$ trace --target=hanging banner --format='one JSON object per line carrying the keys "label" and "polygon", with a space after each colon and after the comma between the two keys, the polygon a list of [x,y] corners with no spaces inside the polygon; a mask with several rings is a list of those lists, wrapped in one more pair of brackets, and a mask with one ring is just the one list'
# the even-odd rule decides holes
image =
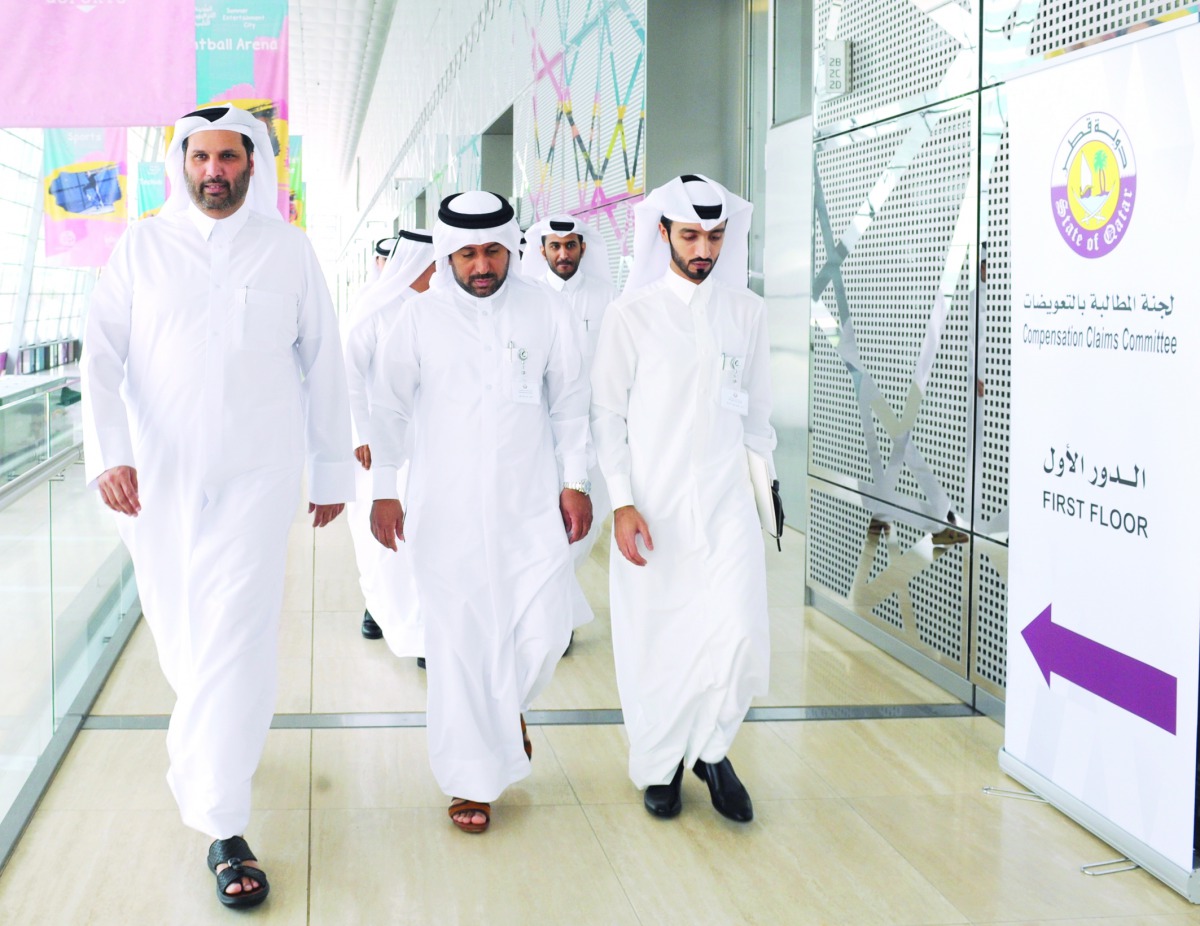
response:
{"label": "hanging banner", "polygon": [[155,216],[166,201],[166,185],[165,162],[139,162],[137,166],[137,219],[144,219]]}
{"label": "hanging banner", "polygon": [[1186,872],[1192,871],[1197,773],[1197,706],[1200,657],[1200,583],[1191,542],[1200,510],[1192,461],[1200,458],[1200,435],[1187,414],[1192,397],[1200,394],[1200,279],[1186,222],[1200,211],[1200,97],[1194,91],[1195,60],[1200,59],[1200,29],[1190,26],[1071,59],[1008,83],[1012,310],[1012,355],[1006,753]]}
{"label": "hanging banner", "polygon": [[303,180],[303,153],[302,136],[290,136],[289,141],[289,168],[290,180],[289,221],[301,229],[306,229],[306,185]]}
{"label": "hanging banner", "polygon": [[68,266],[103,266],[127,224],[126,160],[127,129],[96,128],[91,129],[47,129],[44,134],[43,167],[45,204],[44,209],[45,248],[47,257],[58,257],[57,263]]}
{"label": "hanging banner", "polygon": [[201,0],[195,7],[196,97],[201,103],[230,102],[251,112],[266,124],[275,156],[279,208],[285,220],[289,214],[290,179],[288,167],[288,0],[221,0],[212,3]]}
{"label": "hanging banner", "polygon": [[191,109],[196,99],[196,71],[193,50],[194,14],[192,0],[25,0],[0,3],[0,35],[11,37],[0,60],[0,127],[134,126],[168,124]]}

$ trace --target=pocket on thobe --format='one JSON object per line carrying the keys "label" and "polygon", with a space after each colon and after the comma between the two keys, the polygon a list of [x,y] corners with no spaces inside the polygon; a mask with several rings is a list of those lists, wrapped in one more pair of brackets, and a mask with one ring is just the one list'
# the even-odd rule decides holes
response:
{"label": "pocket on thobe", "polygon": [[238,289],[232,331],[232,345],[234,349],[277,354],[289,353],[298,336],[298,322],[297,318],[298,298],[295,294],[248,287]]}

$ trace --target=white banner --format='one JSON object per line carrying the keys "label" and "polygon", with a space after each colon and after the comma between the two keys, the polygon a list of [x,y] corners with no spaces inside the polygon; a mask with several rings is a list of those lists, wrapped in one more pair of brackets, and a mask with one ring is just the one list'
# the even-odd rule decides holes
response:
{"label": "white banner", "polygon": [[1048,68],[1008,83],[1012,312],[1009,607],[1005,751],[1188,871],[1192,870],[1200,632],[1200,560],[1192,543],[1200,526],[1200,496],[1194,466],[1200,464],[1200,298],[1200,261],[1189,222],[1200,215],[1200,94],[1195,62],[1200,60],[1200,28],[1186,27]]}

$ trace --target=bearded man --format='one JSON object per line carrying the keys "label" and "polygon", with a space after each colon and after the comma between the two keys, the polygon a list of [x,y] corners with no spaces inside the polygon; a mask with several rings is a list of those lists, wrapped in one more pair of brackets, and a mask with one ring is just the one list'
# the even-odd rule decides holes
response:
{"label": "bearded man", "polygon": [[331,522],[355,493],[348,393],[334,308],[314,252],[304,232],[284,222],[276,207],[275,171],[269,138],[260,119],[224,103],[179,119],[166,159],[172,194],[157,217],[131,226],[118,243],[93,292],[86,324],[82,364],[86,476],[114,512],[134,565],[140,597],[164,673],[177,697],[167,734],[168,780],[185,824],[212,837],[207,863],[216,876],[218,898],[227,906],[255,906],[267,897],[269,882],[243,837],[251,813],[251,783],[270,728],[276,697],[278,627],[283,596],[287,539],[307,460],[310,507],[315,528]]}

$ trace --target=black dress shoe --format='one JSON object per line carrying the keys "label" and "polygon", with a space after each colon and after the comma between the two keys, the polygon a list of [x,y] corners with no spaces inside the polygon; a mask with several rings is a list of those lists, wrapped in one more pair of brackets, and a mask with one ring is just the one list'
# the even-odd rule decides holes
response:
{"label": "black dress shoe", "polygon": [[737,822],[749,822],[753,817],[752,803],[747,791],[738,778],[728,758],[724,758],[718,763],[706,763],[697,759],[693,772],[708,785],[713,806],[722,815]]}
{"label": "black dress shoe", "polygon": [[364,615],[361,627],[363,637],[374,640],[382,638],[383,634],[382,629],[373,618],[369,611],[364,611]]}
{"label": "black dress shoe", "polygon": [[671,782],[666,785],[653,785],[646,788],[644,794],[644,805],[650,814],[663,818],[669,818],[677,816],[682,809],[681,790],[683,766],[681,761]]}
{"label": "black dress shoe", "polygon": [[425,657],[417,657],[417,667],[422,670],[426,669],[426,661]]}

